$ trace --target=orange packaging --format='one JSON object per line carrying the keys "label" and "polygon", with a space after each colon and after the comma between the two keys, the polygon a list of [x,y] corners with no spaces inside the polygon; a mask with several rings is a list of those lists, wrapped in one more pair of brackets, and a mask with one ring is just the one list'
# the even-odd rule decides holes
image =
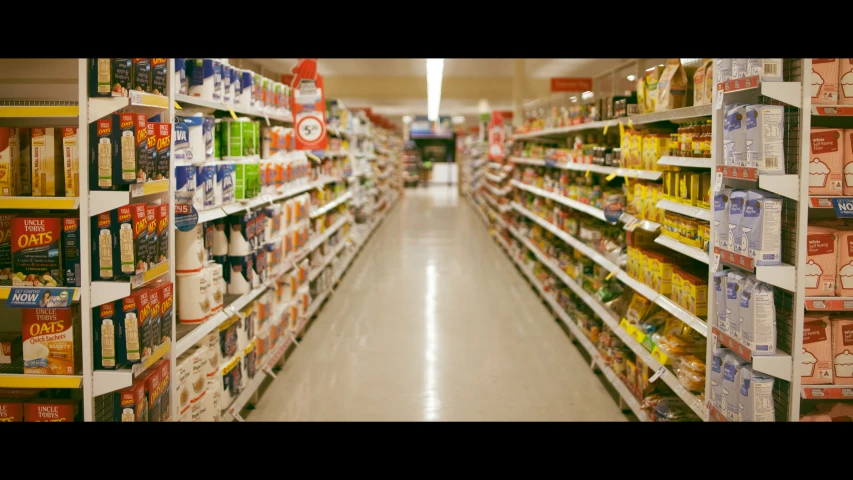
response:
{"label": "orange packaging", "polygon": [[40,399],[30,401],[24,404],[24,422],[74,422],[79,408],[79,402],[73,400],[61,399]]}
{"label": "orange packaging", "polygon": [[811,96],[812,104],[837,104],[839,99],[838,91],[839,89],[839,58],[812,58],[811,90]]}
{"label": "orange packaging", "polygon": [[847,316],[833,316],[831,319],[833,350],[833,368],[834,384],[839,385],[853,385],[853,317]]}
{"label": "orange packaging", "polygon": [[853,58],[841,58],[840,60],[839,73],[839,92],[838,103],[842,105],[853,105]]}
{"label": "orange packaging", "polygon": [[167,422],[171,420],[170,399],[170,385],[171,379],[170,362],[167,360],[160,360],[153,366],[158,369],[160,383],[158,388],[159,392],[160,412],[160,422]]}
{"label": "orange packaging", "polygon": [[75,328],[75,324],[79,322],[79,305],[71,308],[48,308],[22,309],[22,336],[23,344],[24,374],[59,375],[73,375],[78,371],[81,358],[80,328]]}
{"label": "orange packaging", "polygon": [[801,354],[801,362],[800,369],[801,381],[802,385],[826,384],[833,384],[832,340],[830,318],[827,314],[814,313],[805,315],[803,330],[803,344]]}
{"label": "orange packaging", "polygon": [[133,380],[131,386],[115,392],[113,409],[115,422],[148,422],[148,404],[146,394],[145,384],[139,377]]}

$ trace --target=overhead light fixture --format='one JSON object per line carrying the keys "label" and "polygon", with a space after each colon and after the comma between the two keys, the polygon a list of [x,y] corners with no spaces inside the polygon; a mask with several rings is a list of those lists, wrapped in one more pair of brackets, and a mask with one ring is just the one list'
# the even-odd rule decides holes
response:
{"label": "overhead light fixture", "polygon": [[576,96],[572,96],[571,98],[570,96],[570,100],[574,103],[576,103],[578,99],[577,98]]}
{"label": "overhead light fixture", "polygon": [[590,91],[586,91],[581,94],[581,98],[585,100],[593,98],[594,94]]}
{"label": "overhead light fixture", "polygon": [[634,81],[636,79],[635,75],[631,74],[633,75],[628,75],[627,78],[628,81]]}
{"label": "overhead light fixture", "polygon": [[452,122],[454,125],[463,124],[465,123],[465,117],[463,116],[455,116],[452,118]]}
{"label": "overhead light fixture", "polygon": [[404,124],[408,124],[411,123],[412,119],[412,117],[407,115],[402,117],[402,120]]}
{"label": "overhead light fixture", "polygon": [[681,58],[680,60],[682,64],[682,65],[691,63],[701,60],[698,58]]}
{"label": "overhead light fixture", "polygon": [[437,121],[439,116],[439,111],[442,79],[443,73],[444,59],[426,59],[428,98],[428,119],[431,121]]}

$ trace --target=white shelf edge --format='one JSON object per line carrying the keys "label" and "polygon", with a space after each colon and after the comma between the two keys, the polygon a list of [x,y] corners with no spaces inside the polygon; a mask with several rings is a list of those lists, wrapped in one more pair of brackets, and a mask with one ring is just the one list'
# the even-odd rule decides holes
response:
{"label": "white shelf edge", "polygon": [[698,168],[715,169],[715,162],[713,158],[697,158],[689,157],[667,156],[662,156],[657,162],[658,165],[674,166],[690,168]]}
{"label": "white shelf edge", "polygon": [[758,186],[763,189],[783,196],[795,200],[799,200],[799,175],[787,174],[785,175],[759,175],[759,179]]}
{"label": "white shelf edge", "polygon": [[671,237],[663,235],[660,235],[654,239],[655,242],[672,250],[680,253],[707,264],[709,263],[709,256],[707,252],[705,252],[698,248],[683,243]]}
{"label": "white shelf edge", "polygon": [[666,211],[683,215],[707,221],[711,221],[711,212],[709,209],[705,209],[693,206],[686,205],[666,200],[660,200],[656,205],[658,209],[662,209]]}
{"label": "white shelf edge", "polygon": [[315,218],[324,214],[340,205],[345,202],[352,197],[352,193],[348,191],[348,192],[336,199],[319,208],[312,213],[309,214],[309,218]]}
{"label": "white shelf edge", "polygon": [[[272,113],[266,112],[260,109],[249,108],[238,105],[226,105],[226,103],[203,100],[199,98],[183,94],[175,94],[175,101],[198,108],[203,108],[225,112],[232,110],[239,115],[245,115],[261,119],[266,119],[273,120],[285,123],[292,123],[293,119],[292,114],[287,114],[281,115],[277,113]],[[176,110],[176,115],[180,115],[182,110]]]}

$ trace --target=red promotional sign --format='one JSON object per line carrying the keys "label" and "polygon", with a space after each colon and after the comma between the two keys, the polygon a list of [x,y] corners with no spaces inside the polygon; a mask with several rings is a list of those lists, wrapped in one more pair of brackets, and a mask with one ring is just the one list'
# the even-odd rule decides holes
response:
{"label": "red promotional sign", "polygon": [[325,116],[325,103],[322,77],[317,71],[317,59],[299,59],[299,63],[292,70],[294,77],[291,85],[295,140],[295,150],[325,150],[327,143]]}
{"label": "red promotional sign", "polygon": [[592,78],[574,77],[551,77],[551,92],[580,92],[591,91],[593,87],[593,82]]}
{"label": "red promotional sign", "polygon": [[500,112],[495,111],[492,115],[492,119],[489,126],[489,151],[489,159],[498,161],[503,159],[504,155],[505,137],[505,130],[503,126],[503,121]]}

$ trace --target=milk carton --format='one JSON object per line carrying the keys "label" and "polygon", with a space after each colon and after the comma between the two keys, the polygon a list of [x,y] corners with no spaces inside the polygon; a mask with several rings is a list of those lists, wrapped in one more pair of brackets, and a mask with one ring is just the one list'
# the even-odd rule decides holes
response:
{"label": "milk carton", "polygon": [[777,105],[750,105],[745,108],[746,118],[746,166],[759,169],[760,174],[785,174],[785,168],[783,142],[783,131],[784,107]]}
{"label": "milk carton", "polygon": [[727,348],[723,347],[722,348],[718,348],[713,351],[712,358],[710,378],[711,382],[711,398],[712,404],[718,411],[723,411],[722,376],[722,368],[725,357],[733,352]]}
{"label": "milk carton", "polygon": [[733,250],[729,240],[729,232],[730,232],[728,219],[730,204],[729,206],[731,189],[722,188],[714,194],[714,216],[715,238],[713,242],[715,246],[725,250]]}
{"label": "milk carton", "polygon": [[773,377],[754,372],[751,366],[747,365],[742,368],[740,373],[739,404],[739,421],[744,422],[771,422],[775,421],[773,390],[774,381]]}
{"label": "milk carton", "polygon": [[728,421],[740,421],[739,397],[740,398],[739,388],[741,381],[741,371],[748,362],[734,354],[730,353],[724,357],[722,369],[722,396],[721,400],[722,412]]}
{"label": "milk carton", "polygon": [[725,307],[726,311],[725,320],[719,318],[720,322],[725,322],[718,327],[726,333],[732,332],[732,323],[739,322],[740,314],[740,293],[743,287],[743,282],[747,276],[738,271],[732,270],[728,270],[726,280],[726,300]]}
{"label": "milk carton", "polygon": [[783,201],[781,197],[766,193],[762,191],[748,190],[745,204],[741,229],[742,241],[741,248],[746,247],[745,251],[739,252],[754,259],[756,265],[764,266],[781,265],[781,222]]}
{"label": "milk carton", "polygon": [[748,243],[744,244],[742,236],[742,228],[743,212],[747,195],[747,191],[736,190],[731,192],[729,203],[728,222],[728,244],[731,251],[744,255],[748,255],[748,248],[743,248],[744,246],[748,247]]}
{"label": "milk carton", "polygon": [[726,109],[724,121],[724,132],[725,165],[736,166],[746,166],[746,105],[742,104],[732,104]]}
{"label": "milk carton", "polygon": [[746,282],[742,293],[739,314],[742,320],[740,324],[739,340],[751,350],[753,356],[767,356],[774,355],[776,351],[776,314],[773,287],[763,282],[758,281],[751,275],[751,281]]}

